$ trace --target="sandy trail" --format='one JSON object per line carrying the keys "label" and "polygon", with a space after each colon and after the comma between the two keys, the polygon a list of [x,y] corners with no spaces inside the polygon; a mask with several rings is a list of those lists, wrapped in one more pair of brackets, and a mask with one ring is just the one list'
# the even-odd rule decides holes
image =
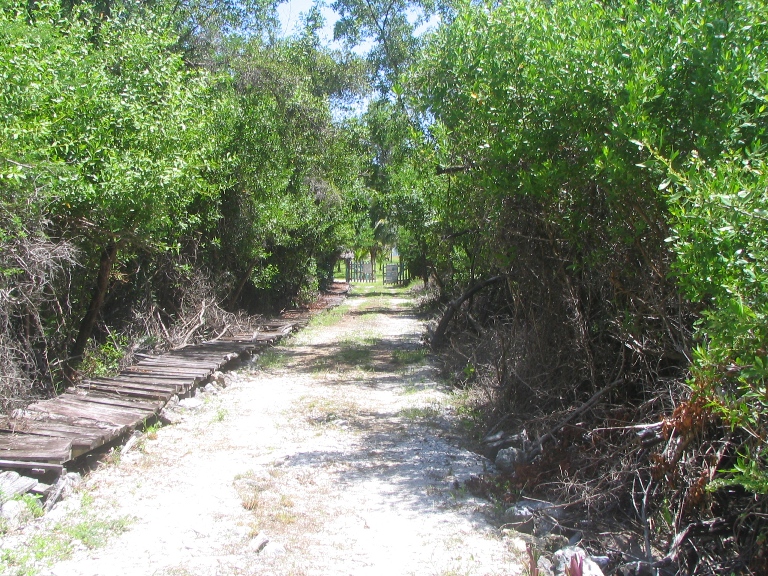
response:
{"label": "sandy trail", "polygon": [[411,312],[411,302],[401,291],[361,292],[278,349],[279,355],[266,354],[260,367],[247,366],[228,375],[229,387],[217,394],[206,395],[197,409],[184,409],[180,423],[162,427],[115,463],[101,467],[88,476],[82,496],[75,495],[52,513],[49,525],[65,514],[77,514],[77,506],[89,506],[89,517],[128,526],[110,536],[102,548],[79,547],[70,558],[40,572],[57,576],[160,575],[462,575],[519,574],[520,542],[504,537],[486,521],[487,502],[474,498],[461,487],[464,479],[482,472],[488,461],[462,447],[462,432],[454,412],[450,391],[437,381],[435,371],[419,344],[421,323]]}

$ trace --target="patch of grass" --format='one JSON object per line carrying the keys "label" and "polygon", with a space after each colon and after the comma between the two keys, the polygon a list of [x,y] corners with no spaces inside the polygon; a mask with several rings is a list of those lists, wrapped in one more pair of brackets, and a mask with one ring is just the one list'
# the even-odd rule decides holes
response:
{"label": "patch of grass", "polygon": [[260,502],[260,497],[257,491],[241,494],[241,503],[243,508],[250,511],[256,510],[259,506]]}
{"label": "patch of grass", "polygon": [[110,449],[108,453],[104,457],[103,464],[109,466],[119,466],[122,456],[122,446],[118,446]]}
{"label": "patch of grass", "polygon": [[264,352],[260,355],[256,364],[258,368],[266,370],[269,369],[274,369],[282,367],[286,361],[285,355],[274,349],[271,349]]}
{"label": "patch of grass", "polygon": [[435,418],[441,414],[441,410],[434,406],[426,406],[424,407],[410,407],[401,409],[397,414],[398,417],[410,420],[426,420]]}
{"label": "patch of grass", "polygon": [[356,416],[358,410],[358,406],[352,402],[345,400],[335,398],[315,397],[304,398],[300,399],[299,411],[303,414],[305,419],[309,424],[317,426],[322,426],[333,423],[338,420],[344,420],[348,421]]}
{"label": "patch of grass", "polygon": [[26,516],[32,519],[42,517],[44,514],[44,510],[40,502],[41,497],[27,493],[16,496],[12,499],[22,502],[26,509]]}
{"label": "patch of grass", "polygon": [[0,573],[16,576],[34,576],[41,570],[55,563],[70,558],[77,542],[91,549],[103,546],[111,536],[122,533],[129,528],[130,519],[126,517],[104,520],[89,508],[94,500],[85,492],[81,497],[81,512],[59,523],[50,531],[32,536],[17,548],[6,548],[0,555]]}
{"label": "patch of grass", "polygon": [[227,409],[222,407],[218,407],[214,416],[212,420],[213,423],[225,421],[223,420],[228,416],[228,411]]}
{"label": "patch of grass", "polygon": [[412,350],[394,350],[392,353],[392,361],[397,365],[408,365],[425,363],[424,362],[427,356],[427,350],[423,348]]}
{"label": "patch of grass", "polygon": [[65,526],[58,525],[55,530],[70,537],[71,540],[76,540],[82,542],[87,548],[92,549],[103,546],[111,535],[121,534],[127,530],[129,523],[127,518],[122,518],[103,520],[89,517],[73,525]]}
{"label": "patch of grass", "polygon": [[460,424],[465,431],[472,436],[478,438],[481,436],[485,425],[483,412],[470,389],[454,391],[450,396],[449,403],[453,408],[459,419]]}
{"label": "patch of grass", "polygon": [[342,305],[332,309],[324,311],[312,317],[307,327],[309,329],[331,326],[341,321],[348,310],[347,306]]}
{"label": "patch of grass", "polygon": [[357,365],[362,365],[369,364],[372,358],[372,352],[371,348],[352,345],[350,346],[343,346],[335,356],[333,357],[344,364]]}
{"label": "patch of grass", "polygon": [[252,511],[259,509],[262,504],[262,493],[269,489],[272,485],[272,481],[257,477],[256,472],[251,471],[235,476],[233,483],[241,501],[241,505],[247,510]]}
{"label": "patch of grass", "polygon": [[100,376],[112,376],[118,373],[120,368],[120,364],[130,343],[126,335],[110,335],[110,338],[104,343],[100,345],[93,345],[89,346],[78,369],[87,377]]}
{"label": "patch of grass", "polygon": [[275,523],[281,525],[287,525],[296,523],[297,519],[297,515],[289,510],[280,509],[270,514],[271,520]]}
{"label": "patch of grass", "polygon": [[417,393],[421,391],[421,388],[420,388],[414,384],[410,383],[404,386],[401,392],[402,395],[412,395]]}
{"label": "patch of grass", "polygon": [[162,425],[159,421],[145,427],[146,439],[153,440],[157,439],[157,434]]}

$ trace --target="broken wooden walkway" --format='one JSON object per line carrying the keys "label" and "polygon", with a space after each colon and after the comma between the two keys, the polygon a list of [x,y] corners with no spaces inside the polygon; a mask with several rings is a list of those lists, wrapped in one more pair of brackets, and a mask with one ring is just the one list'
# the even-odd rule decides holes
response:
{"label": "broken wooden walkway", "polygon": [[159,356],[142,356],[139,362],[114,376],[86,379],[56,398],[33,403],[16,417],[7,420],[0,428],[0,469],[21,470],[34,476],[60,475],[65,464],[124,436],[158,417],[161,411],[173,396],[187,396],[228,363],[244,355],[257,353],[307,323],[310,314],[334,307],[344,299],[342,293],[326,295],[321,304],[308,313],[288,313],[284,318],[264,323],[254,334],[233,336],[178,349]]}

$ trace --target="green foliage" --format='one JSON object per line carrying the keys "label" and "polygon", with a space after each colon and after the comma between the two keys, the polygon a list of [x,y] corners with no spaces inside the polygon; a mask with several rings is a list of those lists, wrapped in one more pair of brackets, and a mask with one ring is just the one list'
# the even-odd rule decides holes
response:
{"label": "green foliage", "polygon": [[[651,365],[650,356],[693,358],[693,386],[712,400],[730,425],[742,431],[748,448],[766,436],[766,283],[766,184],[763,140],[766,125],[768,13],[763,2],[667,1],[606,3],[572,0],[551,3],[522,1],[463,3],[452,20],[429,39],[425,56],[411,74],[412,103],[430,123],[433,165],[448,168],[442,184],[418,194],[432,238],[437,233],[445,242],[420,246],[448,293],[483,276],[502,272],[515,279],[508,290],[525,296],[528,311],[541,310],[571,330],[574,376],[593,381],[619,353],[610,342],[623,342],[633,352],[635,365]],[[752,472],[731,472],[754,490],[753,476],[766,473],[765,455],[750,448],[743,452]],[[425,232],[416,223],[400,236],[410,245]],[[699,311],[694,348],[688,335],[695,306]],[[631,344],[644,341],[656,342],[656,351]],[[688,296],[691,306],[677,300],[677,290]]]}
{"label": "green foliage", "polygon": [[127,337],[118,335],[111,335],[108,340],[100,345],[93,345],[87,350],[82,363],[79,368],[85,376],[111,376],[117,374],[120,368],[120,362],[124,357],[129,341]]}

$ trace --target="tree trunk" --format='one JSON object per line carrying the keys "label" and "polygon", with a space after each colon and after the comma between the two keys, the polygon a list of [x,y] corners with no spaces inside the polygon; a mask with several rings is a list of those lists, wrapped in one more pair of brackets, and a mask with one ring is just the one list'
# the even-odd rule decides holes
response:
{"label": "tree trunk", "polygon": [[434,350],[441,346],[449,324],[456,312],[463,303],[465,301],[479,291],[490,285],[503,280],[505,276],[496,276],[483,281],[477,284],[468,290],[459,297],[450,302],[441,319],[431,339],[431,345]]}
{"label": "tree trunk", "polygon": [[71,380],[76,366],[80,363],[88,341],[91,337],[108,290],[112,267],[116,259],[119,246],[117,242],[111,241],[104,249],[101,255],[100,264],[95,287],[88,311],[81,322],[78,334],[65,369],[65,377]]}
{"label": "tree trunk", "polygon": [[261,257],[255,257],[250,263],[246,272],[241,277],[235,289],[232,293],[230,297],[227,298],[227,304],[230,309],[234,309],[235,304],[239,298],[246,283],[250,277],[256,265],[259,261]]}

